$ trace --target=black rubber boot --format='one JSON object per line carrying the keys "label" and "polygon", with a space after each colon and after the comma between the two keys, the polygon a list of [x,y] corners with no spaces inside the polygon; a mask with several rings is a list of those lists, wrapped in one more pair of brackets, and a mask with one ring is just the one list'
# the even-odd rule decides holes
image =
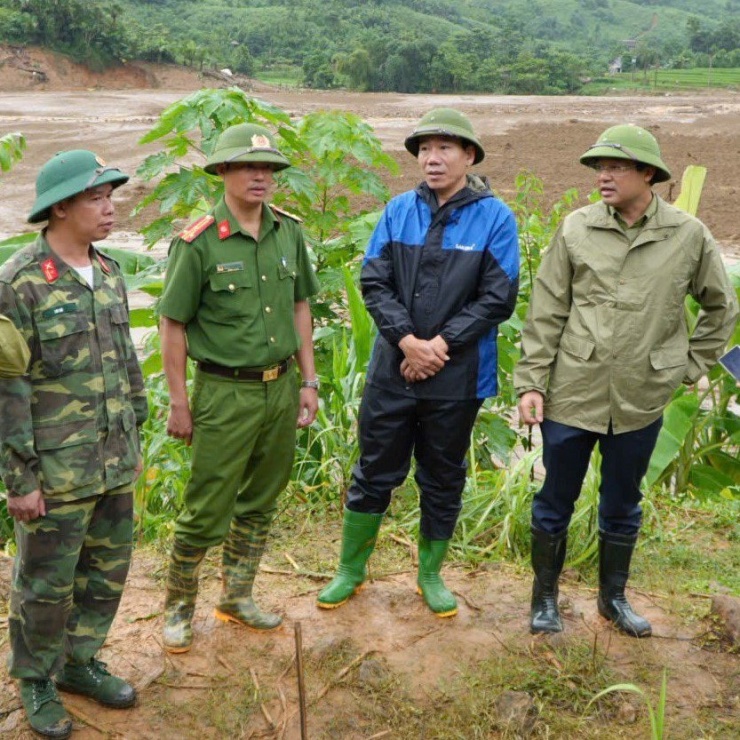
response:
{"label": "black rubber boot", "polygon": [[629,577],[630,563],[637,539],[637,535],[625,535],[600,531],[599,554],[599,581],[598,612],[605,618],[613,622],[618,629],[628,635],[635,637],[649,637],[653,633],[649,622],[635,613],[626,598],[625,589]]}
{"label": "black rubber boot", "polygon": [[562,632],[563,626],[558,609],[558,582],[566,556],[567,530],[553,535],[532,527],[532,547],[531,554],[534,577],[532,594],[530,630],[532,634]]}

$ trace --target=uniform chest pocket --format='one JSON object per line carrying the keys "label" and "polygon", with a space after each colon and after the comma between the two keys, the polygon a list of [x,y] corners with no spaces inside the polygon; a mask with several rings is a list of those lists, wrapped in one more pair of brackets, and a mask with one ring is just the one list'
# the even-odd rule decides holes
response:
{"label": "uniform chest pocket", "polygon": [[234,294],[244,289],[253,287],[254,283],[250,274],[244,270],[235,270],[216,273],[211,275],[209,279],[209,284],[212,291],[218,293],[229,293]]}
{"label": "uniform chest pocket", "polygon": [[110,314],[111,328],[113,336],[113,342],[119,359],[124,360],[128,359],[130,354],[129,349],[130,345],[129,338],[129,326],[128,315],[124,303],[110,305]]}
{"label": "uniform chest pocket", "polygon": [[81,312],[71,312],[36,321],[41,354],[41,374],[47,377],[56,377],[84,370],[90,366],[91,358],[89,338],[90,325],[86,316]]}
{"label": "uniform chest pocket", "polygon": [[296,280],[297,268],[295,263],[285,260],[278,263],[278,275],[281,280],[290,279]]}

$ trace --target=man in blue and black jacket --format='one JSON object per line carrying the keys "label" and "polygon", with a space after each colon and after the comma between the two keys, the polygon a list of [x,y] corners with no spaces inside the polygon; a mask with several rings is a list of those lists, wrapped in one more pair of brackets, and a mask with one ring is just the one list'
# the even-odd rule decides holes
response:
{"label": "man in blue and black jacket", "polygon": [[346,602],[366,579],[366,563],[374,547],[380,524],[394,489],[406,479],[414,453],[421,506],[417,587],[430,609],[440,618],[457,614],[457,602],[439,575],[459,514],[466,473],[466,458],[473,424],[484,399],[497,393],[497,326],[512,314],[517,296],[519,257],[515,218],[509,208],[494,196],[485,181],[468,170],[485,158],[469,120],[456,110],[441,108],[427,113],[404,143],[407,150],[418,159],[424,180],[416,189],[397,196],[386,207],[370,241],[361,274],[362,295],[379,331],[368,372],[359,418],[360,458],[355,467],[344,514],[342,550],[337,576],[318,596],[318,606],[332,609]]}

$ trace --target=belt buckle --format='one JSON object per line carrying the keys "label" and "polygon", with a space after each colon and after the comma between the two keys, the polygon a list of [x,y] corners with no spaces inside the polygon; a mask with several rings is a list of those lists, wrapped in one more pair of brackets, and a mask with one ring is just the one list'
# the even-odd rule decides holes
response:
{"label": "belt buckle", "polygon": [[274,380],[278,378],[280,371],[280,366],[276,366],[267,370],[263,371],[262,376],[262,381],[266,382]]}

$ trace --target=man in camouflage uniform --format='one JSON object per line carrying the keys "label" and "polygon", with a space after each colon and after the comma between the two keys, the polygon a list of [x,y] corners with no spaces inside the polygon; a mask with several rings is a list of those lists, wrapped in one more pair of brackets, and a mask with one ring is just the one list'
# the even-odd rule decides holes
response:
{"label": "man in camouflage uniform", "polygon": [[67,738],[72,725],[54,688],[85,695],[111,707],[131,707],[136,697],[133,686],[110,674],[96,657],[116,613],[129,565],[132,540],[132,485],[142,467],[137,429],[147,417],[147,405],[141,373],[130,336],[125,285],[117,264],[91,244],[108,236],[113,225],[112,191],[129,178],[85,149],[58,153],[41,168],[36,185],[37,198],[28,220],[33,223],[49,220],[34,244],[19,250],[0,270],[0,311],[19,331],[31,356],[24,375],[0,379],[0,468],[8,494],[7,507],[14,519],[17,548],[10,602],[10,675],[19,679],[21,698],[33,730],[46,737]]}
{"label": "man in camouflage uniform", "polygon": [[[264,631],[280,626],[282,616],[261,610],[252,599],[252,586],[267,539],[278,496],[288,483],[294,457],[296,428],[311,424],[318,408],[318,381],[315,376],[309,297],[317,292],[318,284],[310,264],[301,229],[295,218],[266,203],[271,193],[274,172],[289,166],[267,129],[254,124],[238,124],[222,133],[205,169],[224,178],[224,196],[211,212],[191,225],[173,241],[160,309],[163,362],[170,393],[168,433],[192,445],[191,477],[184,494],[184,507],[176,523],[168,577],[163,642],[168,652],[185,652],[191,648],[193,616],[198,586],[198,568],[208,548],[223,543],[223,594],[215,617]],[[197,362],[191,399],[186,392],[186,356]],[[299,392],[295,371],[296,362],[303,380]]]}

